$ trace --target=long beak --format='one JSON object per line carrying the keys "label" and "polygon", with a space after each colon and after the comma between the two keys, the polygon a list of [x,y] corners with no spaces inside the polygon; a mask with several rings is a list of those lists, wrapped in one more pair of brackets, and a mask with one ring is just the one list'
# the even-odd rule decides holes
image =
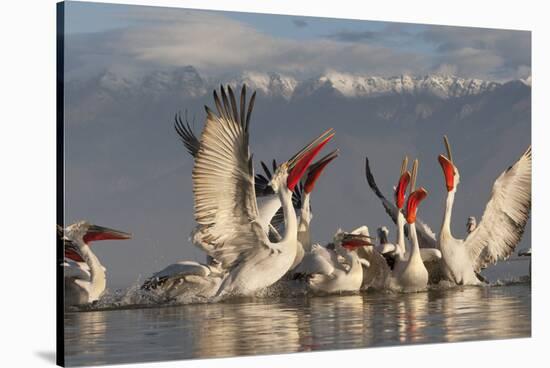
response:
{"label": "long beak", "polygon": [[287,182],[288,189],[293,190],[313,160],[322,148],[332,139],[335,134],[331,128],[309,144],[292,158],[287,163],[289,171]]}
{"label": "long beak", "polygon": [[108,240],[124,240],[131,239],[132,235],[129,233],[96,225],[91,225],[88,229],[83,239],[86,244],[93,241]]}
{"label": "long beak", "polygon": [[290,159],[287,162],[290,171],[293,167],[297,164],[301,158],[305,155],[312,149],[321,143],[325,140],[330,140],[334,134],[334,129],[330,128],[308,144],[298,152]]}
{"label": "long beak", "polygon": [[395,190],[395,199],[398,209],[402,209],[405,203],[405,197],[408,185],[410,181],[411,177],[411,175],[409,171],[405,171],[401,176]]}
{"label": "long beak", "polygon": [[345,249],[350,250],[351,250],[364,246],[373,246],[374,244],[370,241],[373,237],[363,235],[355,234],[345,234],[342,241],[342,245]]}
{"label": "long beak", "polygon": [[445,178],[446,186],[448,191],[452,191],[454,187],[454,175],[455,171],[454,164],[446,157],[442,155],[438,155],[438,160],[442,168]]}
{"label": "long beak", "polygon": [[421,187],[410,194],[407,203],[407,214],[406,219],[409,224],[416,222],[416,215],[418,206],[422,200],[426,198],[428,194],[426,190],[422,187]]}
{"label": "long beak", "polygon": [[319,160],[310,166],[309,165],[307,179],[305,184],[304,189],[306,193],[311,193],[313,190],[316,182],[327,165],[338,156],[339,151],[340,150],[336,149]]}

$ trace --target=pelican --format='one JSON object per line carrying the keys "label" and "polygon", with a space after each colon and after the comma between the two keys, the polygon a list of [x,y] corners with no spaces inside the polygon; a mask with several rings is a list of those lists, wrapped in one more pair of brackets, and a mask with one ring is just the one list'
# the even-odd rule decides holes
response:
{"label": "pelican", "polygon": [[248,145],[251,104],[246,112],[246,87],[242,87],[239,113],[234,93],[229,86],[227,95],[222,85],[221,90],[221,101],[215,90],[214,92],[217,114],[206,107],[207,116],[193,170],[194,215],[198,225],[193,235],[194,242],[201,245],[209,255],[220,262],[226,273],[215,297],[220,298],[233,295],[250,295],[276,282],[289,270],[296,256],[297,242],[297,222],[296,215],[292,202],[292,192],[314,158],[322,148],[334,135],[331,128],[289,160],[278,166],[269,184],[283,207],[285,230],[280,242],[271,242],[260,223],[254,184],[254,175],[251,155]]}
{"label": "pelican", "polygon": [[498,177],[493,185],[492,192],[480,222],[470,234],[464,239],[456,239],[451,232],[451,218],[453,205],[458,185],[460,181],[460,174],[452,159],[451,148],[448,139],[444,135],[444,140],[447,151],[447,156],[439,155],[438,159],[444,174],[447,193],[444,216],[439,237],[439,245],[442,255],[444,276],[450,281],[460,285],[476,285],[482,283],[477,274],[489,264],[494,264],[499,260],[505,260],[511,255],[520,240],[529,216],[531,201],[531,177],[532,155],[530,146],[519,159],[516,163],[507,169]]}
{"label": "pelican", "polygon": [[417,210],[419,203],[427,197],[427,191],[422,187],[415,190],[415,185],[417,173],[418,160],[414,160],[412,176],[410,187],[410,194],[407,201],[407,213],[406,220],[409,225],[409,232],[411,240],[411,247],[406,256],[406,261],[402,255],[398,259],[391,282],[394,289],[399,289],[403,291],[412,292],[420,291],[425,289],[428,283],[428,273],[421,256],[417,235],[415,223],[416,219]]}
{"label": "pelican", "polygon": [[125,240],[131,238],[131,234],[108,228],[91,224],[85,221],[81,221],[71,225],[64,229],[58,227],[58,232],[61,233],[64,245],[64,253],[65,259],[63,264],[64,268],[65,305],[79,305],[91,303],[97,301],[103,293],[106,287],[106,278],[105,269],[101,264],[98,258],[91,250],[90,243],[94,241],[107,240]]}
{"label": "pelican", "polygon": [[369,263],[357,255],[356,249],[360,247],[373,245],[369,242],[370,238],[360,234],[346,233],[339,230],[335,235],[332,243],[325,248],[318,244],[314,244],[306,259],[298,267],[299,272],[305,275],[308,289],[316,293],[328,293],[351,292],[360,290],[361,285],[363,281],[363,267],[368,267]]}
{"label": "pelican", "polygon": [[208,259],[209,263],[205,264],[193,261],[180,261],[166,267],[162,270],[154,274],[144,282],[140,289],[148,290],[167,300],[174,300],[182,302],[191,301],[199,299],[208,299],[213,297],[217,291],[222,281],[225,274],[224,270],[221,268],[221,264],[209,256]]}

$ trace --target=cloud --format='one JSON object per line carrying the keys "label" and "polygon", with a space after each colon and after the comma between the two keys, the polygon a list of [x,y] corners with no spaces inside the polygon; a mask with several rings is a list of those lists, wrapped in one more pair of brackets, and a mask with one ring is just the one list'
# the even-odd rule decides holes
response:
{"label": "cloud", "polygon": [[168,14],[153,14],[132,26],[107,32],[67,37],[67,55],[69,68],[85,68],[92,60],[94,66],[114,67],[118,65],[148,68],[155,67],[174,67],[192,65],[203,72],[213,75],[245,70],[262,70],[311,75],[329,69],[336,69],[351,72],[364,72],[380,75],[384,75],[423,70],[427,62],[423,55],[408,51],[401,51],[377,45],[345,43],[323,38],[315,39],[307,41],[276,37],[261,32],[249,26],[216,13],[202,12],[184,12],[176,16]]}
{"label": "cloud", "polygon": [[[422,32],[411,32],[415,26],[391,23],[381,30],[349,31],[345,30],[306,41],[273,36],[217,12],[140,8],[125,15],[125,23],[131,26],[98,33],[74,35],[67,36],[67,69],[69,77],[100,68],[124,69],[129,73],[135,70],[145,70],[193,65],[202,73],[215,77],[245,70],[257,70],[289,73],[301,76],[312,76],[328,69],[383,76],[410,73],[419,75],[440,71],[450,71],[464,77],[476,77],[492,79],[508,79],[522,77],[530,70],[530,34],[526,32],[506,31],[434,26],[419,26]],[[304,19],[290,18],[296,27],[304,27],[308,24]]]}
{"label": "cloud", "polygon": [[418,35],[425,41],[436,48],[436,59],[440,65],[449,64],[455,65],[458,73],[481,77],[485,76],[494,79],[507,79],[516,78],[530,68],[531,62],[531,32],[459,27],[452,27],[430,26],[431,27]]}
{"label": "cloud", "polygon": [[303,28],[308,26],[308,23],[303,19],[294,18],[293,17],[292,22],[295,26],[299,28]]}
{"label": "cloud", "polygon": [[411,41],[411,33],[407,31],[405,25],[398,23],[390,23],[381,30],[376,31],[370,30],[359,31],[355,30],[352,31],[348,30],[343,30],[326,35],[325,37],[329,39],[345,42],[374,42],[379,43],[402,44]]}
{"label": "cloud", "polygon": [[356,31],[344,30],[327,35],[327,39],[351,43],[360,43],[405,49],[416,48],[425,52],[430,61],[429,69],[434,72],[450,74],[455,74],[466,77],[476,77],[490,79],[504,80],[525,77],[530,70],[531,58],[531,43],[530,32],[460,27],[434,26],[419,26],[418,29],[426,28],[419,32],[410,32],[411,27],[415,26],[392,23],[380,31]]}

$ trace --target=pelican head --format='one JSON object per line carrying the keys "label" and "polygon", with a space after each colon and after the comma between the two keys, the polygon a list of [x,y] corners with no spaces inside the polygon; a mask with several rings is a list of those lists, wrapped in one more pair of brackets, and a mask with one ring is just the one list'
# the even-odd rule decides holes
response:
{"label": "pelican head", "polygon": [[408,158],[406,155],[402,163],[401,171],[398,183],[395,189],[395,194],[394,192],[395,199],[395,203],[398,209],[401,210],[405,203],[405,199],[407,188],[409,184],[411,177],[411,173],[407,170],[408,162]]}
{"label": "pelican head", "polygon": [[86,221],[80,221],[68,226],[64,231],[64,238],[74,243],[81,244],[88,244],[93,241],[108,240],[125,240],[131,238],[131,234],[101,226],[91,224]]}
{"label": "pelican head", "polygon": [[272,188],[275,193],[278,193],[285,184],[289,191],[293,191],[300,180],[305,173],[312,161],[324,146],[333,138],[334,134],[333,130],[329,129],[302,149],[289,160],[279,165],[275,171],[268,185]]}
{"label": "pelican head", "polygon": [[441,155],[438,156],[438,160],[442,168],[445,179],[446,186],[448,192],[455,190],[457,185],[459,184],[460,178],[459,172],[457,168],[454,164],[451,152],[450,144],[446,136],[444,136],[444,141],[446,148],[447,152],[447,156]]}

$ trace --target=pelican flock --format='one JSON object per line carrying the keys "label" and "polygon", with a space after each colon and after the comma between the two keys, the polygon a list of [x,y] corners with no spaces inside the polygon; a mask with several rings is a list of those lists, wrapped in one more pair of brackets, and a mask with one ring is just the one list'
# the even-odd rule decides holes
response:
{"label": "pelican flock", "polygon": [[[497,178],[480,221],[471,215],[466,222],[467,234],[465,239],[455,238],[451,232],[452,210],[460,179],[459,171],[452,156],[449,140],[444,136],[446,155],[436,157],[442,169],[446,199],[439,234],[417,216],[422,202],[428,195],[428,190],[415,184],[420,180],[418,159],[414,161],[410,172],[405,155],[393,193],[393,201],[387,199],[377,185],[367,157],[366,162],[366,176],[368,184],[395,225],[393,232],[386,224],[377,228],[376,237],[371,236],[367,224],[347,232],[339,228],[327,244],[313,241],[311,197],[321,175],[339,155],[337,148],[318,160],[314,160],[335,135],[333,128],[325,131],[281,163],[273,159],[270,165],[260,162],[263,172],[257,174],[249,145],[251,124],[256,92],[247,99],[247,89],[243,84],[238,97],[229,85],[213,92],[214,109],[206,106],[206,117],[200,135],[196,135],[186,118],[176,114],[174,126],[177,135],[193,159],[192,180],[195,226],[189,241],[204,253],[204,263],[193,260],[181,260],[167,266],[146,279],[140,288],[165,300],[186,301],[198,299],[212,301],[241,296],[253,296],[280,282],[290,283],[296,288],[314,294],[345,293],[373,289],[401,292],[420,292],[441,283],[448,285],[480,285],[486,283],[480,273],[483,269],[509,257],[519,242],[529,217],[531,202],[531,147]],[[107,286],[106,272],[89,244],[94,241],[112,239],[131,239],[131,234],[81,222],[57,230],[64,244],[65,299],[68,306],[92,303],[100,299]]]}

